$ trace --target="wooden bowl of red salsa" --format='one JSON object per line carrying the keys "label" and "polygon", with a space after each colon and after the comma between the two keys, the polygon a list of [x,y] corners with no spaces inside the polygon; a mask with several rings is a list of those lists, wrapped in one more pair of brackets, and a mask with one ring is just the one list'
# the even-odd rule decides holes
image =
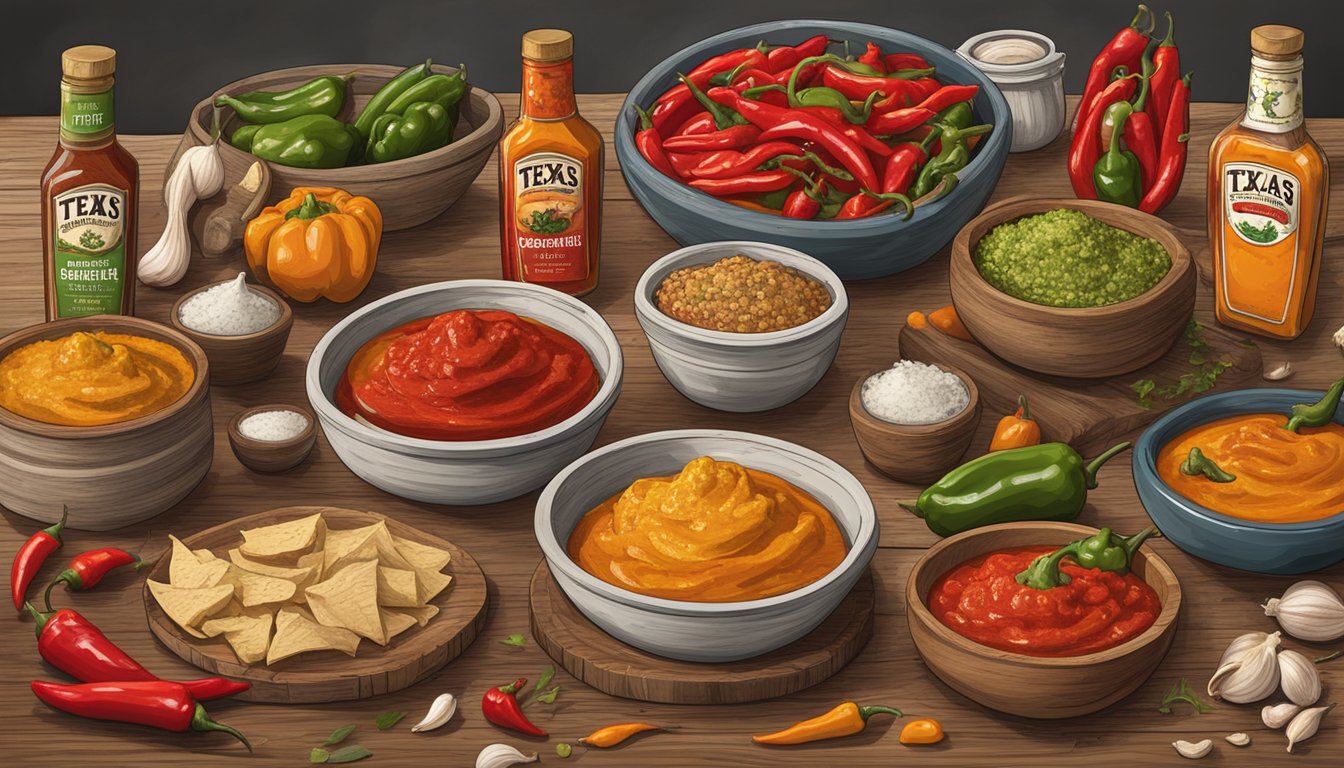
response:
{"label": "wooden bowl of red salsa", "polygon": [[1182,589],[1170,567],[1147,546],[1139,547],[1128,575],[1084,569],[1070,563],[1061,570],[1073,578],[1069,585],[1038,591],[1016,583],[1013,576],[1036,558],[1075,540],[1097,534],[1097,529],[1069,523],[1029,522],[988,526],[950,537],[929,549],[913,568],[906,587],[906,614],[914,645],[930,669],[946,684],[969,698],[995,710],[1024,717],[1054,719],[1081,716],[1103,709],[1135,691],[1160,664],[1174,637]]}

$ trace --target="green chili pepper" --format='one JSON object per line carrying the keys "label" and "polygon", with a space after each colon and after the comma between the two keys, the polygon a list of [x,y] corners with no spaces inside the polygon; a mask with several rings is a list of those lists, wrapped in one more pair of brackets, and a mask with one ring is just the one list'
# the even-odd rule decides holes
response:
{"label": "green chili pepper", "polygon": [[1221,483],[1228,483],[1236,480],[1236,475],[1227,472],[1220,467],[1211,459],[1206,456],[1199,447],[1192,447],[1179,469],[1182,474],[1189,476],[1201,475],[1214,482]]}
{"label": "green chili pepper", "polygon": [[366,140],[371,132],[375,121],[387,112],[387,108],[408,89],[431,74],[431,60],[427,58],[424,63],[407,68],[383,85],[366,104],[359,114],[354,124],[361,136]]}
{"label": "green chili pepper", "polygon": [[451,137],[454,126],[445,108],[440,103],[424,101],[411,104],[399,114],[388,112],[379,117],[372,128],[364,157],[368,163],[380,163],[403,159],[434,150],[446,145]]}
{"label": "green chili pepper", "polygon": [[310,115],[336,116],[344,105],[349,82],[354,77],[352,73],[342,77],[330,76],[318,77],[288,91],[276,92],[259,91],[246,93],[237,96],[221,95],[215,100],[216,106],[230,106],[245,122],[265,124],[278,124],[299,116]]}
{"label": "green chili pepper", "polygon": [[1093,170],[1093,179],[1098,199],[1109,202],[1137,208],[1142,197],[1140,166],[1136,155],[1130,150],[1121,150],[1121,138],[1125,124],[1133,111],[1132,104],[1122,100],[1108,107],[1104,120],[1113,125],[1110,147],[1097,161]]}
{"label": "green chili pepper", "polygon": [[932,76],[937,70],[933,67],[922,69],[905,69],[883,73],[870,65],[856,60],[846,59],[834,54],[828,54],[817,59],[836,65],[853,74],[895,79],[909,80]]}
{"label": "green chili pepper", "polygon": [[254,136],[250,151],[258,157],[287,166],[306,168],[336,168],[346,164],[358,142],[359,135],[355,128],[326,115],[304,115],[282,123],[261,126]]}
{"label": "green chili pepper", "polygon": [[971,102],[959,102],[938,113],[930,122],[936,125],[950,125],[959,129],[965,129],[971,127],[974,117]]}
{"label": "green chili pepper", "polygon": [[828,165],[815,152],[805,151],[800,155],[793,155],[789,154],[777,156],[759,166],[759,170],[773,170],[784,167],[783,163],[793,161],[808,161],[825,174],[844,181],[853,181],[853,175],[845,169]]}
{"label": "green chili pepper", "polygon": [[455,122],[458,114],[458,107],[467,90],[467,71],[465,65],[461,65],[453,75],[433,74],[413,84],[393,100],[386,108],[385,114],[401,114],[411,105],[418,102],[436,102],[442,105]]}
{"label": "green chili pepper", "polygon": [[1018,521],[1071,521],[1079,515],[1086,503],[1087,491],[1097,486],[1097,472],[1105,462],[1130,447],[1129,441],[1116,445],[1088,463],[1066,443],[1053,442],[985,454],[954,469],[923,492],[915,502],[902,502],[901,506],[924,519],[931,530],[943,537],[991,524]]}
{"label": "green chili pepper", "polygon": [[244,151],[250,152],[253,140],[261,126],[257,124],[247,124],[235,129],[228,142],[233,146]]}
{"label": "green chili pepper", "polygon": [[[945,178],[952,177],[969,163],[970,153],[966,140],[970,136],[986,134],[992,130],[992,124],[986,124],[962,128],[946,123],[937,123],[933,126],[941,130],[940,147],[939,153],[928,161],[922,169],[910,191],[911,197],[918,199],[929,193]],[[940,197],[946,194],[947,189]]]}
{"label": "green chili pepper", "polygon": [[1156,527],[1151,525],[1139,533],[1128,537],[1114,535],[1110,528],[1102,528],[1094,535],[1074,541],[1050,554],[1037,557],[1027,569],[1017,574],[1015,578],[1018,583],[1040,591],[1071,583],[1071,578],[1060,570],[1064,558],[1070,558],[1082,568],[1099,570],[1123,575],[1128,573],[1134,556],[1138,549],[1148,538],[1161,535]]}
{"label": "green chili pepper", "polygon": [[1284,427],[1290,431],[1297,432],[1303,426],[1311,428],[1322,427],[1332,421],[1344,394],[1344,377],[1332,384],[1322,399],[1313,404],[1300,404],[1292,406],[1290,419]]}
{"label": "green chili pepper", "polygon": [[828,56],[803,58],[794,68],[787,82],[786,93],[790,107],[825,107],[839,110],[847,121],[853,124],[862,125],[868,121],[874,103],[882,93],[876,90],[869,94],[862,107],[855,107],[848,97],[834,88],[819,86],[797,90],[797,81],[800,73],[807,67],[819,61],[826,60]]}
{"label": "green chili pepper", "polygon": [[694,97],[710,114],[714,118],[716,130],[723,130],[736,125],[746,125],[750,123],[741,114],[710,99],[707,94],[693,82],[679,72],[677,76],[681,83],[686,85]]}

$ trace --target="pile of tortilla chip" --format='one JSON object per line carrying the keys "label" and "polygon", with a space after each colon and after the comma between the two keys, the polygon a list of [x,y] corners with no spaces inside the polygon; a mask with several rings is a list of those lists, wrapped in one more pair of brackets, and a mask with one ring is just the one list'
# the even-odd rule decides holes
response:
{"label": "pile of tortilla chip", "polygon": [[320,512],[297,520],[241,531],[242,543],[222,558],[206,549],[191,550],[174,536],[168,583],[148,581],[149,589],[165,613],[186,632],[199,639],[223,635],[242,663],[272,663],[308,651],[338,650],[352,657],[364,637],[383,646],[397,635],[415,625],[423,626],[440,610],[429,602],[450,585],[453,577],[440,572],[451,561],[449,552],[393,535],[384,522],[353,529],[328,529]]}

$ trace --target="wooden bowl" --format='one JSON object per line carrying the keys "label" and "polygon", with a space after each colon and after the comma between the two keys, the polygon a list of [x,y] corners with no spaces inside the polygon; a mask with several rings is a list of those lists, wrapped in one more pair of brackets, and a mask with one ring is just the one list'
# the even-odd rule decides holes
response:
{"label": "wooden bowl", "polygon": [[274,324],[256,333],[228,336],[203,333],[186,326],[180,319],[181,308],[188,299],[204,291],[233,280],[209,284],[183,294],[172,306],[169,319],[174,328],[198,344],[212,362],[212,384],[224,386],[256,381],[267,377],[273,372],[282,357],[293,323],[293,313],[287,302],[276,291],[260,285],[248,284],[249,289],[275,302],[280,309],[280,317]]}
{"label": "wooden bowl", "polygon": [[[1159,359],[1184,334],[1194,306],[1197,275],[1191,255],[1169,224],[1157,217],[1119,205],[1089,200],[1014,198],[990,207],[965,226],[953,241],[950,260],[950,290],[957,314],[977,341],[1004,360],[1038,373],[1074,378],[1101,379],[1135,371]],[[971,257],[980,239],[998,224],[1060,208],[1078,210],[1108,224],[1160,242],[1172,259],[1171,269],[1152,289],[1130,300],[1096,308],[1060,308],[1033,303],[1005,294],[983,278]]]}
{"label": "wooden bowl", "polygon": [[[229,423],[227,432],[230,444],[235,455],[243,465],[256,472],[267,473],[283,472],[296,466],[304,461],[314,446],[316,439],[316,419],[313,413],[304,407],[286,404],[271,404],[247,408],[237,413]],[[307,420],[307,427],[299,435],[285,440],[273,441],[253,439],[242,434],[239,427],[243,420],[254,414],[272,411],[288,411],[302,414]]]}
{"label": "wooden bowl", "polygon": [[1146,545],[1139,549],[1131,569],[1156,591],[1162,606],[1156,621],[1145,632],[1120,646],[1087,655],[1062,658],[1033,657],[990,648],[962,636],[940,622],[925,605],[931,588],[938,578],[969,559],[1003,548],[1042,545],[1060,545],[1096,533],[1096,528],[1062,522],[1026,522],[987,526],[949,537],[928,550],[913,567],[905,588],[906,615],[914,645],[931,671],[954,690],[991,709],[1024,717],[1047,719],[1069,718],[1094,713],[1120,700],[1141,686],[1162,661],[1175,636],[1181,601],[1181,587],[1170,567]]}
{"label": "wooden bowl", "polygon": [[[272,183],[267,205],[287,197],[293,188],[304,186],[335,187],[373,199],[382,212],[384,232],[415,227],[440,214],[459,199],[487,163],[503,132],[503,110],[492,93],[472,87],[462,101],[454,142],[437,150],[399,161],[331,169],[302,169],[271,163]],[[165,183],[184,149],[209,143],[215,97],[221,94],[237,94],[260,90],[286,90],[322,75],[355,73],[345,105],[336,118],[350,123],[379,88],[402,71],[404,67],[373,64],[325,64],[270,71],[229,83],[195,105],[175,155],[165,171]],[[235,184],[258,158],[221,140],[220,152],[225,168],[226,185]],[[223,109],[220,114],[225,135],[243,123],[231,110]],[[434,64],[434,73],[452,74],[457,68]]]}
{"label": "wooden bowl", "polygon": [[180,399],[155,413],[119,423],[84,427],[57,425],[29,419],[0,408],[0,504],[19,514],[48,523],[59,520],[63,504],[69,506],[69,527],[86,530],[110,530],[140,522],[168,510],[189,493],[209,471],[213,456],[213,425],[209,394],[210,368],[206,353],[191,339],[169,327],[136,317],[103,315],[59,320],[22,329],[0,339],[0,360],[24,344],[63,337],[80,330],[133,334],[166,342],[181,350],[195,369],[195,382]]}
{"label": "wooden bowl", "polygon": [[871,376],[887,369],[875,369],[861,376],[854,385],[849,400],[849,414],[855,437],[866,459],[884,474],[899,481],[920,484],[935,481],[956,465],[969,446],[975,434],[982,408],[977,389],[972,379],[962,370],[943,364],[934,364],[938,368],[958,376],[969,392],[969,403],[961,412],[941,422],[921,425],[907,425],[888,422],[873,415],[863,405],[861,393],[863,385]]}

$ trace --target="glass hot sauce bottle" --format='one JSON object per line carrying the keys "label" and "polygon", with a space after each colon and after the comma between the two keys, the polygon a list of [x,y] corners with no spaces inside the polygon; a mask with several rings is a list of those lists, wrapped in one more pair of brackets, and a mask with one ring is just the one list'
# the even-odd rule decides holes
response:
{"label": "glass hot sauce bottle", "polygon": [[1229,327],[1274,338],[1294,339],[1306,329],[1313,316],[1321,261],[1329,188],[1329,171],[1326,156],[1305,129],[1302,98],[1303,32],[1290,26],[1264,25],[1251,30],[1252,54],[1246,111],[1213,141],[1209,154],[1207,199],[1209,236],[1213,263],[1217,321]]}
{"label": "glass hot sauce bottle", "polygon": [[105,46],[87,45],[67,49],[62,56],[60,134],[57,149],[43,172],[41,183],[43,253],[46,320],[101,314],[133,314],[134,300],[137,232],[138,162],[117,140],[115,133],[113,95],[116,51]]}
{"label": "glass hot sauce bottle", "polygon": [[543,29],[527,32],[522,39],[523,75],[520,116],[500,142],[501,255],[504,278],[543,285],[578,297],[591,292],[598,283],[604,153],[604,142],[598,129],[578,114],[572,79],[573,36],[565,30]]}

